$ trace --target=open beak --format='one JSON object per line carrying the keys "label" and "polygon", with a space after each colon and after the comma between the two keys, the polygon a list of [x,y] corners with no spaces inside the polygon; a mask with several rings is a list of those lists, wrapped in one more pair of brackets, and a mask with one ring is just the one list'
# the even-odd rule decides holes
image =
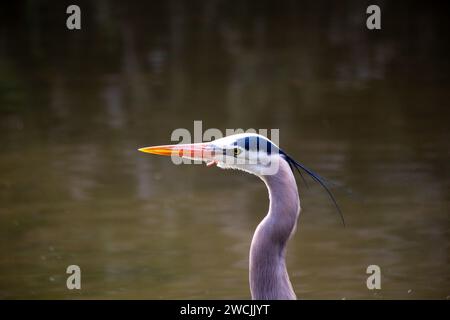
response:
{"label": "open beak", "polygon": [[145,153],[149,153],[159,155],[168,156],[172,156],[196,160],[206,161],[208,166],[216,164],[216,160],[214,159],[215,153],[214,148],[210,144],[206,143],[197,143],[193,144],[186,144],[166,145],[147,147],[141,148],[137,150]]}

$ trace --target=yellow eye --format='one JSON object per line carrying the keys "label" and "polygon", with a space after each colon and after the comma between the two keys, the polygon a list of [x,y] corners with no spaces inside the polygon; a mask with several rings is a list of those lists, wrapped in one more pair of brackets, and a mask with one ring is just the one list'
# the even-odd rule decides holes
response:
{"label": "yellow eye", "polygon": [[241,153],[241,149],[238,148],[234,148],[233,153],[234,151],[234,156],[236,156],[240,154]]}

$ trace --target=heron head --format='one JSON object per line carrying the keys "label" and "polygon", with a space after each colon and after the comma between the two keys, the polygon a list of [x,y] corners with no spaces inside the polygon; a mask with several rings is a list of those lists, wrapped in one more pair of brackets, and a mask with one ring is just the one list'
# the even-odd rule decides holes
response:
{"label": "heron head", "polygon": [[261,177],[275,174],[278,172],[280,161],[286,161],[290,167],[292,171],[296,170],[303,178],[301,171],[305,172],[309,176],[323,187],[329,195],[342,219],[343,224],[345,225],[342,213],[333,195],[326,185],[324,178],[294,159],[282,150],[274,143],[265,137],[261,135],[250,133],[232,135],[209,142],[204,143],[166,145],[140,148],[139,151],[154,154],[168,156],[179,159],[181,158],[206,162],[207,166],[211,166],[216,165],[221,168],[228,169],[238,169]]}
{"label": "heron head", "polygon": [[207,166],[211,166],[216,165],[221,168],[226,169],[236,169],[260,176],[276,174],[278,169],[278,165],[280,160],[280,150],[277,145],[262,135],[250,133],[232,135],[206,143],[168,145],[142,148],[138,151],[155,154],[206,162]]}

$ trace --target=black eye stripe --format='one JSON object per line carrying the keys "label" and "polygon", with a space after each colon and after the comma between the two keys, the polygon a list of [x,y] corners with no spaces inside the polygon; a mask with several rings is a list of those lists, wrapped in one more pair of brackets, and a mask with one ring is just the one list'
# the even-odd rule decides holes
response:
{"label": "black eye stripe", "polygon": [[250,140],[249,142],[250,138],[248,137],[246,137],[245,140],[245,150],[248,151],[249,150],[249,146],[250,142],[249,144]]}
{"label": "black eye stripe", "polygon": [[270,155],[273,151],[277,150],[277,147],[273,145],[271,141],[262,137],[256,136],[251,136],[249,137],[244,137],[233,142],[232,145],[234,146],[238,146],[243,149],[241,150],[249,151],[264,152]]}

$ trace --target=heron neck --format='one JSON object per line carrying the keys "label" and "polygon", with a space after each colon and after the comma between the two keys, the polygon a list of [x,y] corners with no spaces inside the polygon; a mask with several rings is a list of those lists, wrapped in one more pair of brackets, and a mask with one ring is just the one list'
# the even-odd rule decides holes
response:
{"label": "heron neck", "polygon": [[300,208],[300,204],[296,182],[293,174],[286,161],[280,158],[279,170],[276,174],[261,177],[268,189],[270,202],[269,212],[258,226],[254,234],[250,250],[250,286],[253,299],[296,299],[287,271],[285,261],[286,247],[289,239],[295,230]]}

